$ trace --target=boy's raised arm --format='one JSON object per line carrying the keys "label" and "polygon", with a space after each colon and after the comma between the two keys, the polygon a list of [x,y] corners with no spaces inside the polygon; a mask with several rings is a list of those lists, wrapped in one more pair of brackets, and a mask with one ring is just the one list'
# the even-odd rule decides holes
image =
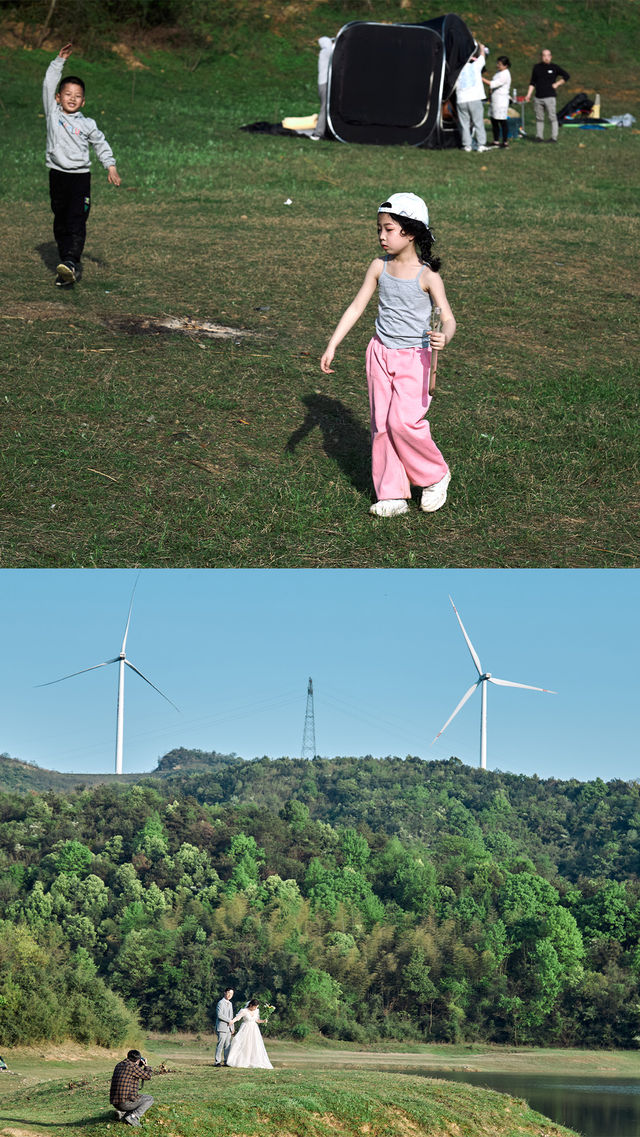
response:
{"label": "boy's raised arm", "polygon": [[56,89],[62,73],[66,57],[59,53],[50,63],[46,71],[43,81],[42,94],[45,113],[49,113],[54,108]]}

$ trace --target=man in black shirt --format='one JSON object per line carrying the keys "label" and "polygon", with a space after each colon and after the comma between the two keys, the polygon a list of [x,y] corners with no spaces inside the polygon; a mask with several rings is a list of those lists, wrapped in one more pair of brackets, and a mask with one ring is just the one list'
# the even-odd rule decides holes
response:
{"label": "man in black shirt", "polygon": [[556,112],[556,90],[571,77],[568,73],[552,61],[551,50],[543,49],[541,53],[541,61],[533,66],[529,87],[524,101],[529,102],[535,90],[534,105],[536,120],[536,141],[544,141],[544,115],[546,110],[551,126],[551,137],[548,141],[557,142],[558,134],[558,124]]}

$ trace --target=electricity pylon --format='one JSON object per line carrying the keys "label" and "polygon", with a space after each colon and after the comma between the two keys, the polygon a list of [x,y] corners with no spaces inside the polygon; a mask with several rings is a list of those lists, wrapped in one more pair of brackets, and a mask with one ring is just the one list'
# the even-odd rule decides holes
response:
{"label": "electricity pylon", "polygon": [[312,759],[316,757],[316,748],[313,687],[312,678],[309,678],[308,683],[306,709],[302,742],[301,753],[302,758]]}

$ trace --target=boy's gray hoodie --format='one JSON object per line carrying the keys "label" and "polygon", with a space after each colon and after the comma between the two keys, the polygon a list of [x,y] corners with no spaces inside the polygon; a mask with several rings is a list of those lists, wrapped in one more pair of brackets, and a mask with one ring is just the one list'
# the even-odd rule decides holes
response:
{"label": "boy's gray hoodie", "polygon": [[47,69],[43,83],[43,101],[47,127],[46,166],[59,171],[75,173],[88,172],[91,166],[89,144],[93,145],[98,158],[106,169],[116,164],[113,153],[104,135],[98,128],[95,120],[85,117],[80,111],[67,115],[55,99],[56,90],[66,61],[57,55]]}

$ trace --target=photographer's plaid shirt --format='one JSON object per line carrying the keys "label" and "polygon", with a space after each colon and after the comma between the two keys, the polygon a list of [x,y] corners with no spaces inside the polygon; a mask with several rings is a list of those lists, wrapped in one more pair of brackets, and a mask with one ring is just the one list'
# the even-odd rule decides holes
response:
{"label": "photographer's plaid shirt", "polygon": [[152,1076],[152,1072],[149,1067],[142,1067],[126,1058],[116,1065],[112,1077],[110,1091],[110,1103],[119,1109],[122,1103],[135,1101],[139,1096],[141,1080],[149,1080]]}

